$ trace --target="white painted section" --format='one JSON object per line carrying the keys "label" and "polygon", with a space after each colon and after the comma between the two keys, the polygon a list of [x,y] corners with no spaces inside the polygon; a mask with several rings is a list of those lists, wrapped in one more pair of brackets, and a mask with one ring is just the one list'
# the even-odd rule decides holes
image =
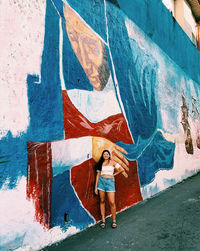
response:
{"label": "white painted section", "polygon": [[0,18],[0,42],[1,46],[0,55],[0,90],[1,88],[0,97],[0,138],[6,135],[9,129],[14,136],[18,136],[21,132],[25,132],[29,123],[29,117],[27,95],[27,86],[26,84],[27,74],[35,74],[40,75],[41,58],[43,46],[45,13],[46,1],[44,0],[26,2],[22,0],[11,1],[1,0],[0,3],[0,11],[1,9]]}
{"label": "white painted section", "polygon": [[7,202],[5,203],[0,203],[0,227],[1,245],[9,250],[39,250],[46,246],[54,243],[80,231],[80,230],[73,227],[68,228],[66,232],[63,232],[59,227],[55,227],[50,230],[44,229],[42,225],[35,221],[35,211],[34,206],[31,202],[26,200],[26,178],[22,177],[18,182],[18,184],[15,188],[11,190],[4,186],[0,193],[1,202]]}
{"label": "white painted section", "polygon": [[88,136],[90,137],[85,137],[69,139],[68,140],[56,141],[51,143],[52,155],[53,176],[54,175],[56,175],[65,171],[66,166],[71,167],[78,165],[87,160],[91,158],[92,158],[92,137]]}
{"label": "white painted section", "polygon": [[174,14],[174,0],[162,0],[163,4],[168,8],[171,13],[172,11],[173,16]]}
{"label": "white painted section", "polygon": [[62,23],[62,19],[60,16],[59,23],[59,70],[61,85],[62,90],[65,90],[65,85],[63,73],[63,34]]}
{"label": "white painted section", "polygon": [[114,90],[113,82],[111,76],[110,77],[106,86],[103,91],[95,91],[97,90],[89,91],[75,89],[67,91],[69,97],[72,102],[77,109],[91,122],[95,123],[103,120],[112,115],[113,115],[121,113],[121,110],[118,103]]}

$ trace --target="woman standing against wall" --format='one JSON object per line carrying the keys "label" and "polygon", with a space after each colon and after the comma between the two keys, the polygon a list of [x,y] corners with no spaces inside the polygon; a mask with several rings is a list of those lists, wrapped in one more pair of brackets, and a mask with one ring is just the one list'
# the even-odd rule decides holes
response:
{"label": "woman standing against wall", "polygon": [[117,163],[115,161],[111,160],[111,155],[109,151],[108,150],[104,150],[99,161],[96,166],[97,168],[97,173],[95,187],[95,194],[98,195],[98,191],[99,189],[100,203],[100,209],[102,220],[101,225],[100,223],[101,228],[105,228],[105,199],[106,193],[108,198],[108,199],[111,210],[112,218],[112,228],[116,228],[117,227],[116,220],[116,215],[115,194],[115,186],[114,177],[118,174],[123,172],[127,175],[123,168]]}

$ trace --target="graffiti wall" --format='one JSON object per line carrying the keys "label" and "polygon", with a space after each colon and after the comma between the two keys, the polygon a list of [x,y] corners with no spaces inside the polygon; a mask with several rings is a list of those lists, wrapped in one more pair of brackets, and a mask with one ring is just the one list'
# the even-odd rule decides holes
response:
{"label": "graffiti wall", "polygon": [[[2,53],[0,61],[1,80],[0,167],[0,250],[23,248],[39,249],[97,223],[100,219],[99,198],[94,192],[96,174],[95,165],[99,159],[103,150],[108,148],[112,153],[112,158],[123,167],[127,175],[116,175],[116,207],[119,212],[144,200],[194,174],[200,170],[200,115],[199,84],[194,81],[195,77],[183,71],[183,67],[174,62],[135,22],[122,11],[123,4],[116,1],[89,0],[82,2],[75,0],[48,0],[32,1],[28,4],[21,0],[13,1],[1,1],[0,6],[3,10],[0,21],[3,26],[0,32]],[[107,205],[107,217],[111,214]]]}

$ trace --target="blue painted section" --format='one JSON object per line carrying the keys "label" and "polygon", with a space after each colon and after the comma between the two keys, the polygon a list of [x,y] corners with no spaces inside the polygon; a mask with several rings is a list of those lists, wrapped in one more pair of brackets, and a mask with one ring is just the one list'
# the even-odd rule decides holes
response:
{"label": "blue painted section", "polygon": [[[109,43],[116,74],[121,97],[129,127],[136,145],[131,145],[127,148],[125,144],[122,146],[128,151],[129,155],[126,157],[131,160],[138,160],[138,171],[140,183],[142,186],[151,182],[155,176],[155,173],[162,168],[165,169],[171,169],[173,166],[173,157],[175,145],[166,141],[159,133],[156,133],[157,127],[157,113],[158,108],[156,102],[155,91],[158,86],[157,77],[158,64],[151,54],[147,54],[134,42],[130,47],[129,39],[125,25],[124,15],[120,14],[118,9],[113,7],[111,4],[107,4],[107,11],[109,35]],[[116,21],[116,16],[119,23],[120,30],[117,33],[112,24]],[[166,152],[166,156],[162,155]],[[120,34],[124,34],[121,37]]]}
{"label": "blue painted section", "polygon": [[51,0],[59,14],[62,18],[64,18],[63,7],[63,2],[60,0]]}
{"label": "blue painted section", "polygon": [[[112,61],[110,56],[110,52],[108,46],[105,46],[105,49],[108,56],[107,58],[110,71],[111,76],[113,81],[113,83],[115,83],[114,72],[113,73],[114,69],[112,67]],[[119,98],[117,94],[116,84],[114,84],[114,87],[116,95],[117,100],[122,114],[123,114],[123,107],[121,105]]]}
{"label": "blue painted section", "polygon": [[26,176],[27,170],[27,148],[26,139],[25,135],[20,135],[20,137],[18,137],[14,138],[10,132],[9,132],[6,137],[2,138],[0,141],[0,158],[1,156],[0,161],[0,173],[0,188],[1,188],[4,182],[8,183],[8,188],[11,189],[15,187],[18,179],[23,176]]}
{"label": "blue painted section", "polygon": [[149,36],[152,40],[154,42],[182,68],[192,79],[198,83],[200,82],[200,54],[197,49],[192,43],[188,37],[176,21],[171,14],[163,4],[161,0],[143,0],[145,1],[137,0],[118,0],[121,10],[135,23],[146,33],[146,36]]}
{"label": "blue painted section", "polygon": [[[129,43],[129,39],[125,25],[124,17],[120,14],[118,8],[112,8],[113,4],[107,4],[107,11],[109,34],[110,39],[109,42],[117,78],[122,101],[134,141],[137,141],[139,135],[143,139],[149,138],[155,131],[157,124],[157,106],[155,100],[155,94],[156,80],[157,64],[152,55],[146,55],[135,42],[134,55],[134,59],[133,57],[131,48]],[[117,33],[112,24],[115,22],[116,18],[118,19],[120,29]],[[120,33],[123,34],[118,40]]]}
{"label": "blue painted section", "polygon": [[60,164],[54,163],[52,161],[52,169],[53,177],[54,177],[60,174],[66,172],[64,171],[68,171],[74,166],[63,166],[63,165],[61,162]]}
{"label": "blue painted section", "polygon": [[151,136],[148,140],[142,140],[140,137],[135,145],[130,145],[119,142],[117,144],[125,149],[128,153],[126,156],[128,160],[137,160],[138,166],[138,171],[140,183],[141,186],[144,186],[152,182],[154,178],[156,173],[160,170],[170,170],[173,166],[173,159],[175,148],[175,144],[171,142],[165,140],[160,132],[157,132]]}
{"label": "blue painted section", "polygon": [[[148,160],[153,162],[154,164],[157,160],[156,153],[162,155],[159,149],[151,147],[153,145],[165,145],[165,147],[170,147],[169,153],[173,153],[167,155],[164,162],[163,168],[168,169],[172,168],[173,162],[174,144],[168,142],[162,138],[162,141],[159,137],[155,137],[155,132],[157,128],[157,107],[155,95],[155,90],[157,87],[157,81],[156,76],[158,68],[156,60],[149,54],[145,54],[145,52],[140,49],[136,42],[130,45],[126,27],[125,24],[125,16],[116,8],[111,4],[107,3],[107,11],[109,38],[110,38],[109,43],[119,86],[121,97],[125,110],[131,132],[135,142],[138,142],[137,147],[134,145],[129,146],[129,153],[128,158],[135,159],[139,161],[138,165],[141,166],[144,161],[145,163],[139,172],[140,183],[144,185],[152,181],[156,173],[161,167],[161,163],[156,165],[152,168],[150,162],[146,165]],[[67,89],[77,88],[90,90],[90,84],[87,79],[84,79],[84,71],[81,79],[85,81],[84,86],[81,81],[79,87],[77,83],[77,79],[73,77],[81,73],[82,68],[79,63],[73,52],[64,26],[63,27],[64,36],[63,47],[63,68],[65,81]],[[88,14],[86,18],[84,13],[90,12],[94,9],[89,4],[87,10],[82,12],[82,5],[73,1],[72,5],[78,12],[81,16],[83,15],[86,22],[92,27],[98,22],[99,25],[95,26],[95,31],[99,32],[97,27],[102,25],[100,20],[103,16],[96,16],[95,23],[93,18]],[[108,59],[112,75],[113,76],[112,66],[110,56]],[[120,29],[116,30],[116,26],[112,25],[117,22]],[[109,55],[109,51],[106,45],[107,56]],[[103,4],[97,3],[99,5],[103,8]],[[123,145],[126,150],[128,148],[124,145]],[[104,16],[104,12],[100,13]],[[134,61],[136,65],[132,65]],[[136,159],[134,153],[134,151],[136,153]]]}
{"label": "blue painted section", "polygon": [[44,47],[42,56],[41,73],[41,83],[37,84],[35,82],[39,78],[33,74],[33,76],[29,75],[27,76],[28,94],[28,100],[30,116],[30,124],[27,137],[29,141],[50,141],[62,139],[64,138],[64,129],[62,105],[62,93],[59,72],[59,17],[55,8],[51,1],[47,1],[45,24],[45,28]]}
{"label": "blue painted section", "polygon": [[[93,218],[89,215],[81,205],[79,200],[74,192],[74,191],[70,182],[70,171],[66,171],[61,174],[58,175],[53,178],[52,189],[52,222],[52,226],[61,226],[62,230],[66,229],[71,226],[75,226],[77,228],[81,230],[87,227],[88,227],[89,224],[93,224],[94,222]],[[68,215],[68,222],[64,222],[64,214],[67,213]]]}

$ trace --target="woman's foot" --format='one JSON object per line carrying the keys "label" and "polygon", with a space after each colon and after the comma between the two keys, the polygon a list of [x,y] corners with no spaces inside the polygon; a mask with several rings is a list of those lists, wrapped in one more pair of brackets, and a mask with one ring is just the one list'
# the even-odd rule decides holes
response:
{"label": "woman's foot", "polygon": [[103,221],[101,221],[100,226],[103,230],[105,227],[105,222]]}
{"label": "woman's foot", "polygon": [[117,226],[116,221],[113,221],[112,224],[112,228],[117,228]]}

